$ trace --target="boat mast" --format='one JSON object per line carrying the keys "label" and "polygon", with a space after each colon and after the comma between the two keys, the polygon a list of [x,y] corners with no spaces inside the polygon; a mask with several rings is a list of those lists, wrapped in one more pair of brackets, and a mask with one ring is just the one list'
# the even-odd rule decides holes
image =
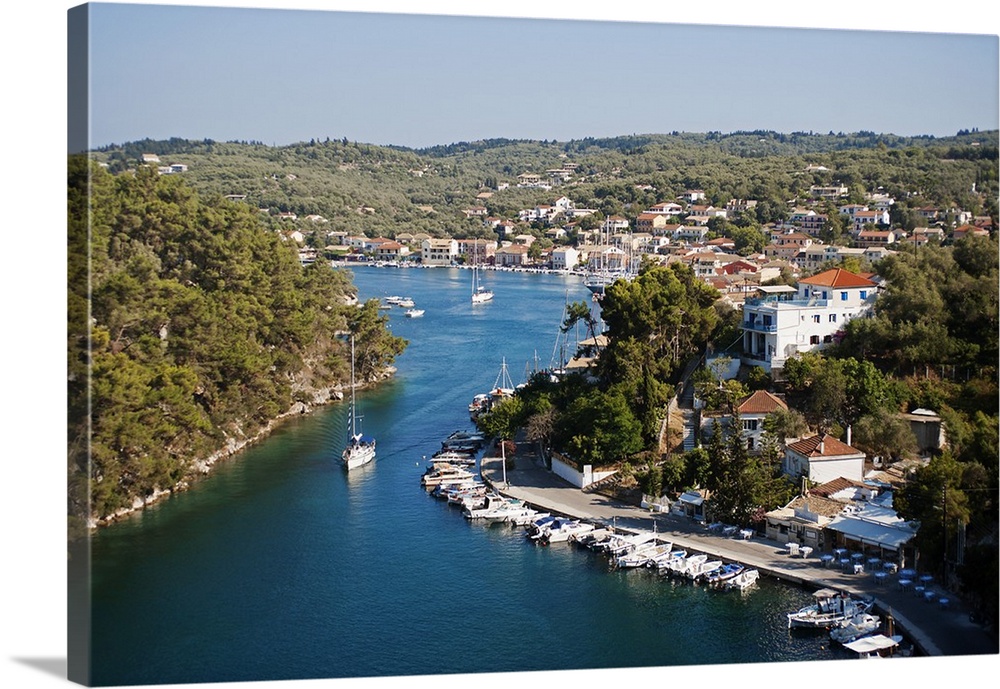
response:
{"label": "boat mast", "polygon": [[352,333],[351,340],[351,437],[353,438],[357,435],[356,426],[356,403],[355,390],[356,386],[355,379],[355,343],[354,336]]}

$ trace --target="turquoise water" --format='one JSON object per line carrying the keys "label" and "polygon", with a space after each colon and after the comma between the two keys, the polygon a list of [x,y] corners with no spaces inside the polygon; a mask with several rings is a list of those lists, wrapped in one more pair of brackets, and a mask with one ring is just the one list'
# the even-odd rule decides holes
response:
{"label": "turquoise water", "polygon": [[486,273],[484,282],[497,293],[493,303],[471,305],[471,273],[456,269],[364,269],[354,271],[361,297],[410,296],[427,312],[423,318],[405,319],[400,308],[389,312],[393,331],[410,341],[393,381],[358,396],[363,428],[379,440],[376,462],[348,475],[336,461],[346,437],[346,404],[334,405],[284,423],[269,438],[224,464],[192,489],[97,533],[93,540],[93,683],[99,685],[300,679],[767,662],[833,658],[824,634],[788,632],[784,613],[807,603],[807,591],[768,581],[744,595],[671,582],[645,571],[610,572],[604,557],[566,544],[538,548],[514,528],[469,523],[459,511],[427,495],[419,483],[425,462],[452,430],[470,428],[466,406],[474,394],[491,388],[504,358],[516,384],[533,365],[548,366],[555,350],[564,303],[590,297],[579,278],[518,273]]}

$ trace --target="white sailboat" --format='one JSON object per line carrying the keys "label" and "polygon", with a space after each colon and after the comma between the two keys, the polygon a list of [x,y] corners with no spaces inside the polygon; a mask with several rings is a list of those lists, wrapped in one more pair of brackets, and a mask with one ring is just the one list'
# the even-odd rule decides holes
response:
{"label": "white sailboat", "polygon": [[479,270],[477,261],[476,248],[478,241],[474,245],[474,253],[472,270],[473,274],[472,299],[472,304],[483,303],[492,300],[494,296],[493,292],[487,289],[480,284],[479,275]]}
{"label": "white sailboat", "polygon": [[351,342],[351,401],[350,412],[349,441],[342,454],[342,463],[347,470],[354,469],[369,463],[375,458],[375,438],[368,436],[364,436],[357,428],[358,417],[356,412],[355,379],[355,343],[352,335]]}

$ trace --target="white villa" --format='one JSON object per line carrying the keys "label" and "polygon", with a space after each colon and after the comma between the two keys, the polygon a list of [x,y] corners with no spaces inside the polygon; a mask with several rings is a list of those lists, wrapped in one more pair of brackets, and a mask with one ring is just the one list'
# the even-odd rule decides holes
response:
{"label": "white villa", "polygon": [[421,263],[425,265],[450,265],[454,262],[458,255],[458,242],[453,239],[446,239],[430,238],[424,240],[421,245]]}
{"label": "white villa", "polygon": [[797,289],[789,286],[762,286],[757,289],[760,296],[745,301],[743,309],[744,352],[743,359],[748,364],[760,366],[769,371],[783,368],[786,360],[797,353],[819,349],[833,342],[836,335],[848,321],[867,312],[875,300],[878,286],[869,279],[842,269],[836,268],[799,281]]}
{"label": "white villa", "polygon": [[864,478],[865,453],[827,434],[819,434],[787,445],[783,468],[784,473],[793,478],[804,476],[812,482],[823,483],[840,478],[861,482]]}

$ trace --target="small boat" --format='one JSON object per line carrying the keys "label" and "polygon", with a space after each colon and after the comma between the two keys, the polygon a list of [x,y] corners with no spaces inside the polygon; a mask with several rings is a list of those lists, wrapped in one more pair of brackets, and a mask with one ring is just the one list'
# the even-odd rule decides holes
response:
{"label": "small boat", "polygon": [[706,562],[708,558],[707,554],[701,554],[695,553],[679,559],[671,560],[667,569],[672,574],[680,576],[685,576],[687,571]]}
{"label": "small boat", "polygon": [[704,577],[704,582],[710,585],[717,585],[741,573],[745,568],[742,564],[736,563],[727,563],[712,573]]}
{"label": "small boat", "polygon": [[610,556],[614,558],[623,555],[649,543],[655,540],[657,536],[655,532],[642,531],[637,533],[624,535],[620,534],[613,535],[604,545],[603,550]]}
{"label": "small boat", "polygon": [[688,555],[687,551],[683,549],[672,550],[667,556],[655,559],[654,564],[658,571],[663,572],[671,572],[677,561],[682,560]]}
{"label": "small boat", "polygon": [[476,460],[474,455],[464,452],[444,450],[434,454],[428,462],[431,466],[439,464],[449,464],[461,466],[471,466],[475,464]]}
{"label": "small boat", "polygon": [[531,509],[528,514],[508,520],[513,526],[519,526],[523,527],[536,520],[542,517],[550,516],[550,513],[539,512]]}
{"label": "small boat", "polygon": [[705,577],[715,572],[723,566],[722,560],[707,560],[704,562],[693,566],[687,569],[684,574],[687,579],[698,582],[702,581]]}
{"label": "small boat", "polygon": [[425,314],[425,310],[421,309],[411,308],[404,312],[404,315],[409,318],[414,318],[421,317]]}
{"label": "small boat", "polygon": [[462,467],[455,466],[450,464],[435,465],[422,476],[421,481],[425,488],[430,489],[434,488],[443,483],[452,483],[476,478],[475,474]]}
{"label": "small boat", "polygon": [[493,519],[499,517],[499,520],[504,520],[507,515],[506,510],[512,507],[523,508],[525,504],[521,501],[505,497],[497,493],[488,493],[485,497],[485,502],[482,507],[468,508],[464,509],[464,516],[468,519],[472,520],[481,519]]}
{"label": "small boat", "polygon": [[743,591],[754,585],[759,578],[759,571],[756,569],[745,569],[743,572],[723,582],[723,586],[727,589],[733,589]]}
{"label": "small boat", "polygon": [[787,614],[789,628],[831,628],[841,626],[856,615],[870,611],[874,601],[856,599],[845,593],[839,593],[831,589],[825,588],[817,591],[813,594],[816,602],[791,613]]}
{"label": "small boat", "polygon": [[584,534],[594,530],[596,528],[591,524],[585,523],[578,520],[562,519],[557,520],[540,531],[535,538],[541,543],[546,544],[569,541],[572,537]]}
{"label": "small boat", "polygon": [[556,521],[559,518],[550,514],[540,515],[525,525],[526,535],[528,537],[534,539],[540,534],[542,530]]}
{"label": "small boat", "polygon": [[347,445],[342,453],[341,460],[344,467],[349,471],[370,463],[375,459],[375,450],[376,442],[373,437],[363,435],[357,428],[359,417],[356,412],[355,351],[355,343],[353,335],[351,341],[351,392],[349,438]]}
{"label": "small boat", "polygon": [[394,304],[402,308],[411,309],[415,306],[415,302],[410,298],[399,298]]}
{"label": "small boat", "polygon": [[862,637],[872,634],[878,630],[881,624],[881,617],[868,613],[862,613],[853,617],[843,626],[830,630],[830,638],[834,641],[844,644],[854,641]]}
{"label": "small boat", "polygon": [[652,541],[631,551],[618,556],[615,561],[615,566],[623,569],[643,567],[653,558],[661,555],[664,553],[669,553],[672,547],[672,543],[663,543],[656,541]]}

